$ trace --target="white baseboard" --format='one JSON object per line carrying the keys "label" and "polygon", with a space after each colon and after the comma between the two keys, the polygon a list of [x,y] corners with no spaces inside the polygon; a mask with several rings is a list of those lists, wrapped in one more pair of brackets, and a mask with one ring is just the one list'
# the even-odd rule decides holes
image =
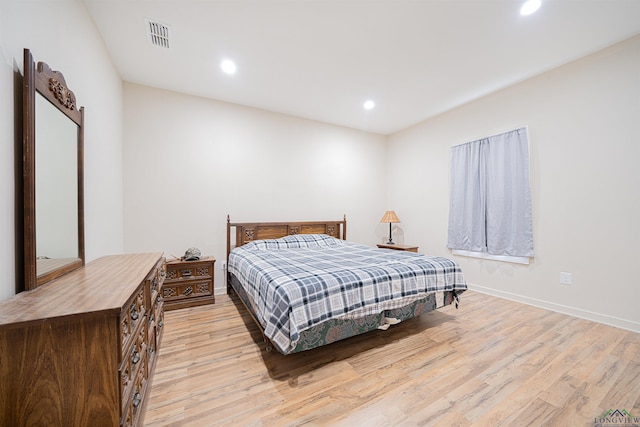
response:
{"label": "white baseboard", "polygon": [[[640,323],[584,310],[533,298],[523,296],[468,283],[468,288],[473,291],[537,307],[568,315],[600,323],[638,333],[640,333]],[[462,294],[462,299],[465,297]]]}

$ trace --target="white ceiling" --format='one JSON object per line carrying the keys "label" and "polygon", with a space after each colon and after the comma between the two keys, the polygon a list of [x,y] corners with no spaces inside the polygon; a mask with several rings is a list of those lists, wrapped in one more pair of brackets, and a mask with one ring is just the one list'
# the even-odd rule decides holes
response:
{"label": "white ceiling", "polygon": [[[536,14],[525,17],[518,15],[522,0],[216,0],[83,0],[102,37],[117,70],[125,81],[229,102],[387,135],[470,101],[640,33],[640,0],[542,0],[542,6]],[[170,26],[170,49],[150,45],[146,34],[145,17]],[[239,69],[234,76],[225,75],[220,68],[222,58],[234,59]],[[376,108],[367,112],[362,106],[366,99],[375,100]]]}

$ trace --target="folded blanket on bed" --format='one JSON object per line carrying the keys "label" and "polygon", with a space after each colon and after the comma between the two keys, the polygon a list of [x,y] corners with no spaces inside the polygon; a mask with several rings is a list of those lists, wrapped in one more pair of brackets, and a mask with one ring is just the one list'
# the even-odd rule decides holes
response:
{"label": "folded blanket on bed", "polygon": [[300,332],[332,318],[353,318],[401,307],[411,303],[430,293],[445,291],[463,292],[467,287],[461,270],[457,263],[444,257],[432,257],[410,252],[380,249],[317,234],[299,234],[276,239],[253,241],[230,252],[228,270],[240,281],[252,303],[257,319],[263,326],[266,337],[284,353],[295,347]]}

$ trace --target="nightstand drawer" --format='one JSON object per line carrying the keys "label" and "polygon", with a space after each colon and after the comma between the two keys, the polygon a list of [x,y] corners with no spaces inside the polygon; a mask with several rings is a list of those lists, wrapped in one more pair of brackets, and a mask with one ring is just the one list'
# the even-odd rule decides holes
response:
{"label": "nightstand drawer", "polygon": [[169,261],[166,265],[166,272],[165,281],[186,280],[208,278],[213,278],[213,263],[211,258],[204,258],[203,260],[193,261]]}
{"label": "nightstand drawer", "polygon": [[214,303],[213,280],[192,280],[179,283],[170,283],[166,282],[163,286],[164,309],[169,310],[205,304],[209,304]]}
{"label": "nightstand drawer", "polygon": [[164,301],[166,305],[177,299],[189,298],[206,295],[213,295],[213,280],[192,280],[178,283],[165,283],[162,289]]}

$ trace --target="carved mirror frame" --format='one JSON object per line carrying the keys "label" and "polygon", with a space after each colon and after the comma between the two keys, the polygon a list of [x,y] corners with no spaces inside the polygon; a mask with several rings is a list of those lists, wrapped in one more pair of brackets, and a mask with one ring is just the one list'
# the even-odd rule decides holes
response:
{"label": "carved mirror frame", "polygon": [[[24,49],[23,119],[23,149],[24,243],[24,270],[25,290],[31,290],[62,275],[79,268],[85,264],[84,236],[84,182],[83,178],[84,114],[84,107],[77,107],[74,93],[69,89],[61,72],[51,70],[46,63],[38,62],[37,66],[29,49]],[[77,197],[78,257],[55,264],[44,273],[39,273],[36,249],[36,166],[36,96],[37,92],[57,109],[77,126]]]}

